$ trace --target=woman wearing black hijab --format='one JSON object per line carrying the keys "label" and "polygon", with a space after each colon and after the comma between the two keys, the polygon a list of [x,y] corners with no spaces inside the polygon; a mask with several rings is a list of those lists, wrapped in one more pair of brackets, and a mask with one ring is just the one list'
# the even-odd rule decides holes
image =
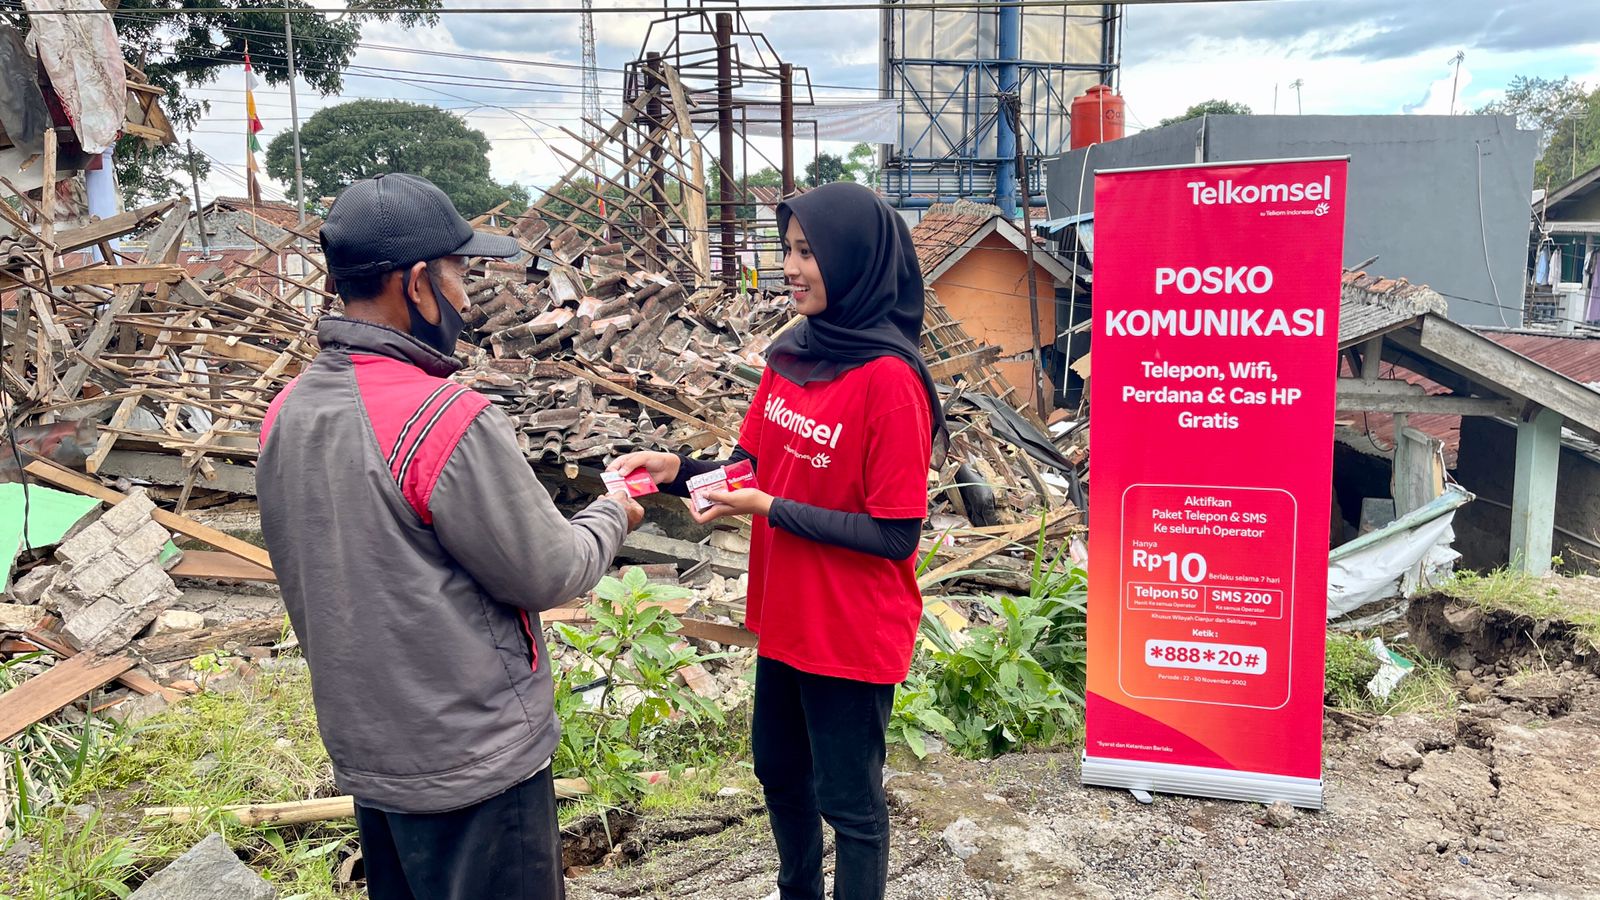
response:
{"label": "woman wearing black hijab", "polygon": [[785,248],[784,271],[799,312],[806,318],[774,341],[732,459],[715,464],[657,452],[626,453],[608,468],[623,473],[644,467],[665,491],[686,497],[690,477],[745,458],[755,464],[760,487],[712,494],[716,505],[695,517],[703,522],[738,513],[754,516],[746,625],[760,635],[753,721],[754,769],[763,786],[780,860],[778,883],[781,900],[822,900],[822,820],[836,830],[835,900],[875,900],[884,896],[890,831],[882,785],[886,729],[895,686],[906,678],[922,610],[913,559],[926,510],[926,482],[933,443],[946,435],[934,383],[918,349],[924,308],[923,283],[907,226],[874,192],[860,185],[836,182],[791,199],[777,208]]}

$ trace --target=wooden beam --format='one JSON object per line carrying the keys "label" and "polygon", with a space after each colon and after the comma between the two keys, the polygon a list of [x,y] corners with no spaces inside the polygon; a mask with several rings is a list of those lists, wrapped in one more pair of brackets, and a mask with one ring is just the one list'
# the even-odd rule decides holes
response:
{"label": "wooden beam", "polygon": [[1420,343],[1422,348],[1470,373],[1474,381],[1480,381],[1498,391],[1534,401],[1593,433],[1600,432],[1600,393],[1517,353],[1471,330],[1441,317],[1431,315],[1424,318]]}
{"label": "wooden beam", "polygon": [[7,740],[92,691],[109,683],[134,666],[134,659],[122,654],[103,658],[91,653],[80,653],[55,665],[45,672],[0,695],[0,741]]}
{"label": "wooden beam", "polygon": [[683,636],[704,640],[714,641],[724,645],[752,648],[757,646],[757,636],[745,628],[692,618],[680,618],[681,627],[678,633]]}
{"label": "wooden beam", "polygon": [[[100,465],[98,471],[106,475],[132,477],[162,485],[181,486],[187,479],[189,470],[181,459],[170,454],[123,450],[112,450]],[[212,464],[216,477],[207,479],[202,486],[209,489],[253,496],[256,492],[255,468],[251,466],[244,466],[213,460]]]}
{"label": "wooden beam", "polygon": [[226,553],[211,551],[188,550],[184,552],[182,559],[168,572],[170,576],[225,581],[248,581],[276,583],[277,579],[274,571]]}
{"label": "wooden beam", "polygon": [[79,228],[67,230],[57,236],[58,252],[67,253],[86,248],[108,240],[126,235],[137,229],[147,222],[165,213],[178,201],[174,199],[165,201],[115,215]]}
{"label": "wooden beam", "polygon": [[[1388,413],[1422,413],[1516,418],[1520,416],[1524,406],[1521,401],[1442,395],[1412,394],[1386,391],[1366,392],[1364,382],[1354,379],[1354,386],[1346,388],[1342,379],[1336,402],[1337,409],[1352,411]],[[1379,381],[1374,384],[1393,384],[1397,382]]]}
{"label": "wooden beam", "polygon": [[[167,528],[267,569],[272,569],[270,557],[266,550],[190,519],[158,508],[152,514],[153,519]],[[126,499],[126,495],[105,486],[94,480],[41,460],[36,460],[25,467],[28,473],[62,488],[114,504]]]}
{"label": "wooden beam", "polygon": [[247,646],[277,644],[285,626],[283,617],[265,619],[252,619],[228,625],[151,636],[133,642],[126,651],[152,664],[160,664],[194,657],[232,643]]}
{"label": "wooden beam", "polygon": [[151,283],[174,284],[184,276],[184,267],[172,264],[156,263],[150,264],[106,265],[97,264],[55,273],[51,278],[51,284],[60,287],[74,287],[86,285],[109,286],[141,285]]}

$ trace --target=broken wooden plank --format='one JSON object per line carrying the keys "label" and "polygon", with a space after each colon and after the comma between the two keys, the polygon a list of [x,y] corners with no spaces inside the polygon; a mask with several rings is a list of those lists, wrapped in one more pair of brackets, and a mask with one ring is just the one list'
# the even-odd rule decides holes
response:
{"label": "broken wooden plank", "polygon": [[[270,557],[266,550],[190,519],[158,508],[152,514],[153,519],[167,528],[265,568],[272,568]],[[100,499],[114,505],[126,499],[126,495],[105,486],[94,480],[42,460],[36,460],[25,467],[28,473],[62,488]]]}
{"label": "broken wooden plank", "polygon": [[241,646],[262,646],[276,644],[282,639],[285,626],[283,617],[266,619],[254,619],[216,627],[152,636],[135,641],[129,645],[129,652],[152,664],[157,664],[192,658],[206,653],[225,648],[229,643]]}
{"label": "broken wooden plank", "polygon": [[0,695],[0,741],[7,740],[92,691],[106,685],[133,667],[136,661],[124,654],[103,658],[91,653],[80,653],[55,665],[45,672]]}
{"label": "broken wooden plank", "polygon": [[918,588],[925,589],[964,569],[992,555],[1015,545],[1021,540],[1037,535],[1042,527],[1046,529],[1053,527],[1068,516],[1079,513],[1075,507],[1063,506],[1042,517],[1043,525],[1040,520],[1024,522],[1012,527],[1009,531],[982,544],[952,561],[922,575],[918,580]]}
{"label": "broken wooden plank", "polygon": [[745,628],[692,618],[680,618],[681,627],[678,633],[683,636],[705,640],[715,641],[723,645],[753,648],[757,646],[757,635]]}
{"label": "broken wooden plank", "polygon": [[[172,455],[128,450],[111,450],[96,471],[104,475],[130,477],[160,485],[181,486],[187,478],[189,470],[182,460]],[[212,459],[216,477],[205,481],[200,485],[208,489],[252,496],[256,495],[255,467],[238,465]]]}
{"label": "broken wooden plank", "polygon": [[173,577],[227,581],[248,581],[277,583],[275,571],[226,553],[210,551],[189,550],[184,552],[182,559],[167,573]]}

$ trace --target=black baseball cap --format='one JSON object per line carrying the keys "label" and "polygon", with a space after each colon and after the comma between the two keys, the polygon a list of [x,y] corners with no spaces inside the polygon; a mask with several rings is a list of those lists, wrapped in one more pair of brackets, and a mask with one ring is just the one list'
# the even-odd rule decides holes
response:
{"label": "black baseball cap", "polygon": [[384,274],[420,262],[451,256],[509,258],[522,252],[515,238],[475,231],[444,192],[426,178],[400,173],[389,173],[356,182],[340,192],[322,227],[320,237],[329,273],[336,277],[364,277]]}

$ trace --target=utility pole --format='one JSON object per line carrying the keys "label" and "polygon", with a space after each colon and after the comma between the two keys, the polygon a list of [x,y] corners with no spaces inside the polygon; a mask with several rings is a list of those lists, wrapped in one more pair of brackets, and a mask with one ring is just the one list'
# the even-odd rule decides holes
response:
{"label": "utility pole", "polygon": [[295,84],[297,70],[292,29],[292,19],[290,14],[285,13],[285,23],[293,145],[295,160],[296,203],[298,212],[298,224],[303,227],[305,220],[304,189],[296,89]]}
{"label": "utility pole", "polygon": [[1458,51],[1449,63],[1454,65],[1455,70],[1452,91],[1452,98],[1450,108],[1450,115],[1454,115],[1457,100],[1461,65],[1464,60],[1464,51]]}
{"label": "utility pole", "polygon": [[1273,103],[1272,110],[1274,115],[1277,115],[1279,88],[1279,84],[1275,82],[1274,87]]}
{"label": "utility pole", "polygon": [[1297,78],[1288,86],[1296,91],[1297,107],[1297,114],[1303,114],[1303,108],[1301,100],[1301,89],[1303,86],[1303,79]]}
{"label": "utility pole", "polygon": [[197,224],[202,252],[202,259],[208,259],[210,255],[199,186],[195,152],[191,141],[186,141],[189,158],[189,167],[194,195],[194,199]]}

